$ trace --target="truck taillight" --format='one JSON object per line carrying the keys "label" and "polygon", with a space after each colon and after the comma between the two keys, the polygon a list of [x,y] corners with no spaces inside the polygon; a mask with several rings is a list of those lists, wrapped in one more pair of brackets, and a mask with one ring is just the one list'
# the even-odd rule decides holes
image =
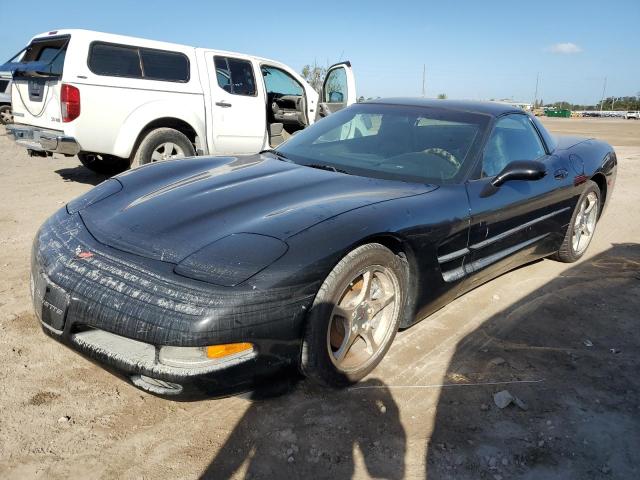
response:
{"label": "truck taillight", "polygon": [[70,122],[79,117],[80,113],[80,93],[79,89],[71,85],[66,84],[62,84],[60,97],[61,101],[61,113],[63,122]]}

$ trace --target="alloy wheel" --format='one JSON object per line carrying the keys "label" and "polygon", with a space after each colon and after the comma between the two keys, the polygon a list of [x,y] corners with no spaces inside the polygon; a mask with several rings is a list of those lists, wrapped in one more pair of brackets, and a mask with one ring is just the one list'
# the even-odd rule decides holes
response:
{"label": "alloy wheel", "polygon": [[593,236],[597,220],[598,210],[598,197],[596,193],[592,191],[584,198],[582,202],[574,223],[572,242],[572,247],[575,254],[580,255],[586,250]]}
{"label": "alloy wheel", "polygon": [[153,152],[151,157],[151,161],[154,162],[180,158],[185,158],[185,154],[183,149],[175,143],[169,142],[164,142],[157,147]]}
{"label": "alloy wheel", "polygon": [[347,372],[364,368],[375,361],[378,353],[386,346],[388,338],[393,332],[394,319],[399,307],[399,283],[395,274],[388,268],[381,266],[370,266],[356,275],[344,289],[332,311],[327,334],[327,346],[331,361],[340,371]]}

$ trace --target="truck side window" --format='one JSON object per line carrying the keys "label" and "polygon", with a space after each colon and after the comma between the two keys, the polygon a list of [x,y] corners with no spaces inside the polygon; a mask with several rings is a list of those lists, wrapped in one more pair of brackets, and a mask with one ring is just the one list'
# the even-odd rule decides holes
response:
{"label": "truck side window", "polygon": [[188,58],[184,54],[148,49],[141,49],[140,52],[144,73],[144,77],[149,79],[181,82],[185,82],[189,80],[190,75]]}
{"label": "truck side window", "polygon": [[301,85],[290,75],[286,72],[277,68],[266,65],[262,65],[262,72],[267,91],[284,95],[291,95],[300,96],[304,95],[304,91]]}
{"label": "truck side window", "polygon": [[124,45],[95,42],[91,44],[88,65],[92,72],[98,75],[178,82],[189,82],[190,74],[189,58],[182,53]]}
{"label": "truck side window", "polygon": [[92,44],[88,65],[91,71],[98,75],[119,76],[137,78],[142,78],[142,74],[139,56],[137,48],[106,44]]}
{"label": "truck side window", "polygon": [[214,58],[217,82],[220,87],[227,92],[235,95],[252,96],[256,96],[256,91],[255,78],[253,72],[253,68],[250,61],[227,57],[214,56]]}

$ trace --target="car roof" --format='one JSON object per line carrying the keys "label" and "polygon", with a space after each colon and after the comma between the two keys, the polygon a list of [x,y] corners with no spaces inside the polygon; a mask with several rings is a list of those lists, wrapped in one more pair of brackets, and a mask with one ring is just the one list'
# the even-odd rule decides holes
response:
{"label": "car roof", "polygon": [[458,100],[452,100],[430,99],[419,97],[398,97],[396,98],[387,98],[371,100],[364,103],[426,107],[480,113],[485,115],[498,116],[507,113],[522,113],[523,110],[510,104],[498,102]]}

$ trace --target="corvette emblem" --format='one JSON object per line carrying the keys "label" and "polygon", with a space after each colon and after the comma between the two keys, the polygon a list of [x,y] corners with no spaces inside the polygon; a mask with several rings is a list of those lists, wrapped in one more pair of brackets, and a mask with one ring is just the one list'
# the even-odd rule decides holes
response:
{"label": "corvette emblem", "polygon": [[75,254],[76,258],[85,259],[91,258],[95,254],[89,251],[83,251],[79,245],[75,250]]}

